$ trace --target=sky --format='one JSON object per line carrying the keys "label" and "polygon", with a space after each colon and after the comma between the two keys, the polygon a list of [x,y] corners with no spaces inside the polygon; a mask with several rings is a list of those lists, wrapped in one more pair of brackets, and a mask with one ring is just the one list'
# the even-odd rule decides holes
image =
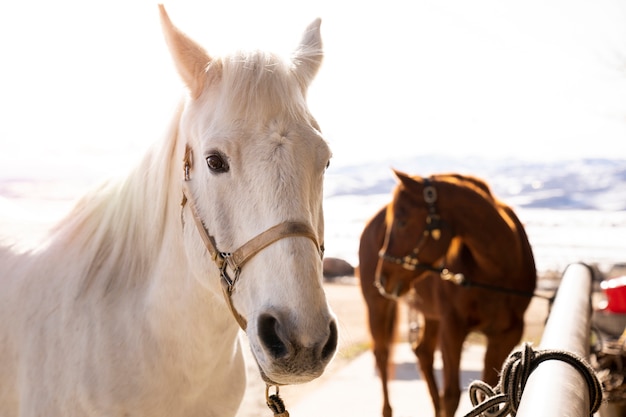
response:
{"label": "sky", "polygon": [[[297,44],[306,25],[321,16],[326,60],[309,92],[309,105],[334,153],[333,165],[340,166],[368,161],[427,154],[492,158],[553,159],[593,157],[626,158],[626,3],[620,0],[563,0],[337,1],[237,0],[217,2],[184,0],[164,2],[174,23],[214,55],[239,48],[262,48],[288,54]],[[37,1],[3,3],[0,14],[0,176],[104,174],[133,163],[151,143],[160,140],[183,89],[173,67],[160,30],[156,3],[142,0],[74,1]]]}

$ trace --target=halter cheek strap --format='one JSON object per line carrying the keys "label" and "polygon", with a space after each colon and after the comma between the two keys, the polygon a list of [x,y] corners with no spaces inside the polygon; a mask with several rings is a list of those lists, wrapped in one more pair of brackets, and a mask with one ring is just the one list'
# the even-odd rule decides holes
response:
{"label": "halter cheek strap", "polygon": [[405,270],[414,271],[419,268],[436,272],[440,272],[444,269],[427,264],[420,263],[418,256],[430,237],[437,241],[441,238],[441,233],[442,223],[441,218],[437,211],[436,205],[438,196],[435,186],[429,178],[424,178],[423,198],[428,208],[428,214],[426,218],[426,223],[424,231],[416,245],[409,255],[398,257],[387,254],[384,247],[379,252],[379,258],[384,261],[396,264],[402,266]]}
{"label": "halter cheek strap", "polygon": [[214,238],[209,233],[200,218],[194,198],[188,184],[189,180],[187,176],[183,186],[183,199],[181,203],[183,209],[188,202],[195,223],[201,238],[211,257],[220,271],[221,281],[224,296],[231,312],[241,328],[245,331],[247,327],[247,321],[235,308],[232,300],[232,296],[243,265],[255,255],[268,246],[281,239],[291,237],[305,237],[310,239],[315,245],[320,257],[323,258],[323,245],[318,245],[317,236],[309,225],[301,222],[289,221],[281,223],[270,228],[251,239],[235,251],[231,253],[218,251]]}

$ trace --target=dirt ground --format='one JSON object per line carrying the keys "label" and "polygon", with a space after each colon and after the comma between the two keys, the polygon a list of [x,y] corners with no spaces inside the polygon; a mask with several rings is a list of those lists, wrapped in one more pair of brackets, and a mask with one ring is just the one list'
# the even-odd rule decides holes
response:
{"label": "dirt ground", "polygon": [[[337,317],[340,336],[337,355],[323,376],[311,382],[302,385],[282,387],[280,393],[288,408],[289,404],[293,404],[332,378],[334,372],[340,369],[361,353],[370,348],[370,337],[367,323],[365,303],[357,280],[353,278],[345,278],[338,281],[324,284],[328,300]],[[265,387],[260,379],[252,358],[248,355],[248,385],[245,398],[237,416],[244,417],[272,416],[265,403]],[[542,298],[534,297],[525,315],[526,327],[523,341],[529,341],[537,345],[540,341],[548,311],[548,301]],[[400,323],[406,327],[407,318],[406,309],[400,309]],[[482,343],[482,335],[471,335],[467,342],[472,343]],[[407,340],[406,330],[401,327],[398,337],[402,340]],[[244,351],[248,352],[249,347],[245,346]]]}

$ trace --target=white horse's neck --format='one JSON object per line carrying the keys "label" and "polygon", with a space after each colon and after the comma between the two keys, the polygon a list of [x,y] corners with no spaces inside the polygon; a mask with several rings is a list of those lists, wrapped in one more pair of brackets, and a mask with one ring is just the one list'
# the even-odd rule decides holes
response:
{"label": "white horse's neck", "polygon": [[[33,287],[47,283],[33,291],[41,301],[33,301],[32,311],[25,313],[21,327],[27,328],[27,320],[45,324],[47,330],[34,345],[48,350],[61,349],[56,356],[69,359],[67,364],[38,363],[47,355],[33,353],[34,366],[42,373],[53,372],[49,367],[62,366],[68,374],[69,386],[45,387],[60,398],[82,394],[88,396],[89,407],[97,407],[100,402],[130,409],[150,410],[150,416],[194,415],[211,410],[222,416],[234,415],[245,389],[245,371],[238,339],[238,326],[230,314],[220,293],[201,284],[208,277],[194,277],[184,250],[180,212],[182,160],[176,138],[177,115],[168,138],[162,148],[154,148],[126,181],[101,188],[82,200],[67,218],[57,226],[46,249],[32,255],[31,270],[23,274]],[[84,378],[92,361],[107,363],[110,370],[94,378]],[[83,408],[77,408],[76,415],[90,415]],[[208,278],[219,288],[218,276]],[[79,330],[68,335],[67,330],[70,326]],[[149,402],[137,407],[136,400]],[[116,398],[99,398],[103,393]],[[74,392],[73,384],[80,387],[79,393]],[[42,409],[55,406],[47,403]],[[109,411],[102,414],[122,414]]]}

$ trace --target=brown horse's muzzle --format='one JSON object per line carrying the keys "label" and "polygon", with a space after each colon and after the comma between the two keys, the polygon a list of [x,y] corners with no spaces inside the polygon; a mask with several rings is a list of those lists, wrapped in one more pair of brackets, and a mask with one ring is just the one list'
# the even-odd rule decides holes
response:
{"label": "brown horse's muzzle", "polygon": [[374,284],[381,295],[392,300],[396,300],[406,294],[410,289],[410,283],[414,277],[412,276],[406,278],[405,280],[401,271],[388,271],[383,262],[379,262],[375,275]]}

